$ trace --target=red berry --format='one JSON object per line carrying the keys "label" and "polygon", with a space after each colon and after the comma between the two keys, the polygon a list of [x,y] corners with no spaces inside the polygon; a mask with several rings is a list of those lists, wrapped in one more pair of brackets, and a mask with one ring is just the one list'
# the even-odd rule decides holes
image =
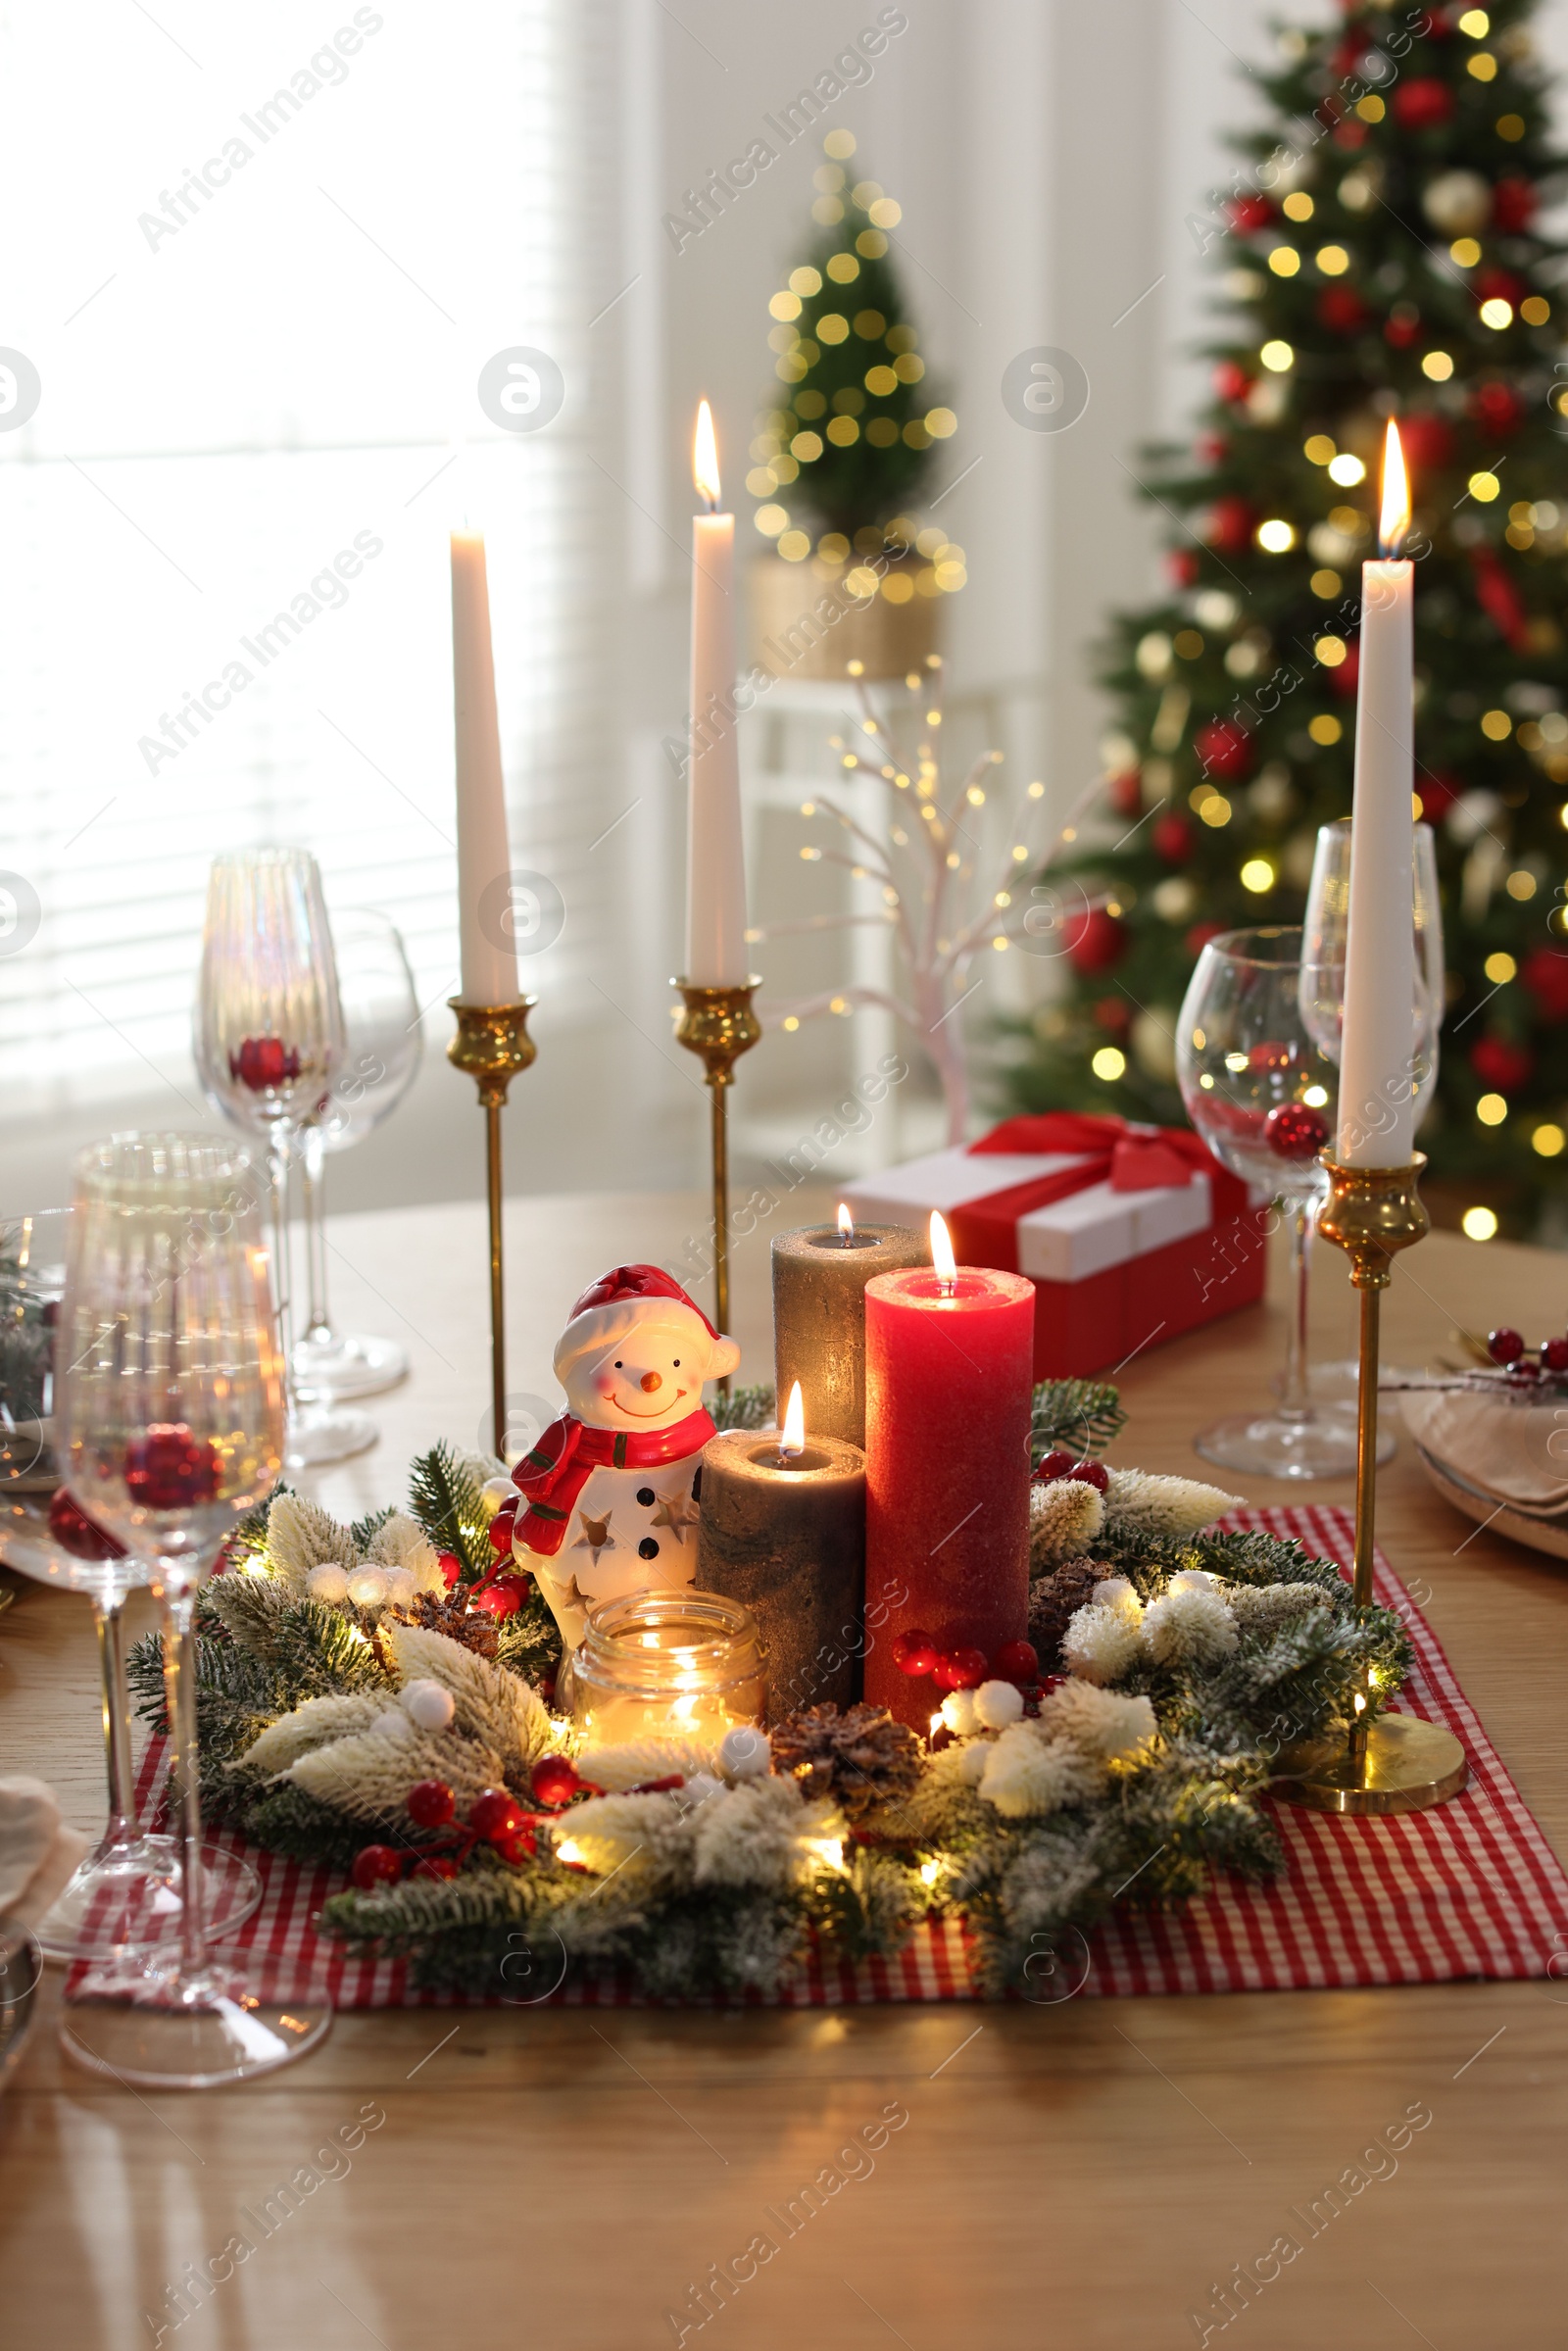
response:
{"label": "red berry", "polygon": [[1021,1639],[1002,1644],[993,1661],[996,1676],[1023,1688],[1033,1687],[1039,1681],[1039,1662],[1037,1650],[1030,1641]]}
{"label": "red berry", "polygon": [[494,1848],[505,1862],[514,1867],[520,1866],[524,1860],[535,1856],[537,1849],[536,1832],[530,1824],[522,1823],[510,1835],[492,1840]]}
{"label": "red berry", "polygon": [[518,1611],[521,1601],[514,1582],[498,1580],[487,1585],[474,1595],[470,1603],[472,1608],[499,1618],[509,1617]]}
{"label": "red berry", "polygon": [[468,1824],[478,1837],[494,1843],[516,1834],[523,1825],[523,1814],[520,1806],[507,1789],[492,1788],[482,1791],[469,1808]]}
{"label": "red berry", "polygon": [[1061,1448],[1054,1448],[1045,1455],[1033,1474],[1033,1483],[1049,1484],[1066,1477],[1075,1465],[1075,1457],[1069,1452]]}
{"label": "red berry", "polygon": [[355,1858],[351,1871],[352,1883],[362,1890],[371,1890],[378,1885],[395,1883],[402,1875],[402,1859],[394,1849],[383,1844],[370,1844],[361,1850]]}
{"label": "red berry", "polygon": [[1526,1356],[1508,1366],[1508,1376],[1510,1380],[1534,1381],[1540,1377],[1540,1368],[1536,1361]]}
{"label": "red berry", "polygon": [[1541,1349],[1541,1360],[1543,1369],[1554,1373],[1568,1372],[1568,1338],[1555,1338],[1545,1341]]}
{"label": "red berry", "polygon": [[458,1876],[458,1863],[450,1857],[443,1855],[423,1856],[416,1863],[411,1873],[412,1878],[429,1880],[450,1880]]}
{"label": "red berry", "polygon": [[463,1577],[463,1564],[457,1555],[449,1551],[443,1551],[438,1554],[438,1564],[446,1587],[450,1592]]}
{"label": "red berry", "polygon": [[988,1676],[988,1663],[983,1651],[974,1646],[964,1646],[944,1653],[939,1657],[935,1670],[935,1680],[946,1690],[977,1689]]}
{"label": "red berry", "polygon": [[407,1811],[416,1824],[424,1828],[438,1828],[453,1820],[456,1808],[454,1790],[441,1780],[425,1780],[414,1785],[405,1799]]}
{"label": "red berry", "polygon": [[1313,1158],[1328,1141],[1328,1124],[1320,1111],[1304,1102],[1278,1103],[1264,1119],[1264,1140],[1270,1151],[1286,1161],[1304,1163]]}
{"label": "red berry", "polygon": [[515,1504],[505,1502],[490,1523],[488,1532],[491,1545],[498,1554],[508,1557],[512,1556],[515,1514]]}
{"label": "red berry", "polygon": [[565,1804],[581,1786],[579,1776],[569,1759],[562,1754],[544,1757],[532,1769],[532,1787],[535,1797],[540,1803],[554,1807]]}
{"label": "red berry", "polygon": [[1505,1366],[1512,1366],[1524,1355],[1525,1343],[1520,1333],[1508,1327],[1499,1327],[1490,1332],[1488,1340],[1488,1350],[1494,1362]]}
{"label": "red berry", "polygon": [[1091,1460],[1075,1462],[1067,1474],[1067,1481],[1087,1484],[1102,1494],[1108,1492],[1109,1475],[1103,1464]]}
{"label": "red berry", "polygon": [[290,1048],[281,1039],[270,1037],[243,1039],[237,1053],[230,1052],[228,1058],[231,1078],[253,1092],[268,1091],[298,1079],[302,1063],[298,1050]]}
{"label": "red berry", "polygon": [[940,1654],[930,1635],[923,1631],[911,1629],[896,1637],[893,1645],[893,1658],[899,1668],[912,1679],[927,1677],[934,1671]]}
{"label": "red berry", "polygon": [[51,1496],[48,1515],[50,1533],[63,1548],[75,1557],[97,1561],[126,1556],[125,1547],[110,1533],[102,1528],[79,1507],[65,1487],[60,1487]]}
{"label": "red berry", "polygon": [[195,1437],[183,1422],[152,1425],[125,1445],[123,1472],[125,1486],[133,1500],[154,1512],[187,1508],[213,1499],[218,1494],[220,1459],[213,1440]]}

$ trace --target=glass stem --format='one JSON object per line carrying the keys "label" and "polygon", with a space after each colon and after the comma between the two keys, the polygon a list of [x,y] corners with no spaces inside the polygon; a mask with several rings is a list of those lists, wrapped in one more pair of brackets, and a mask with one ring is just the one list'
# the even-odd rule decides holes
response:
{"label": "glass stem", "polygon": [[1283,1386],[1282,1410],[1287,1417],[1304,1419],[1310,1412],[1307,1366],[1308,1249],[1313,1225],[1313,1212],[1310,1200],[1296,1203],[1291,1222],[1291,1287],[1287,1330],[1287,1347]]}
{"label": "glass stem", "polygon": [[138,1833],[129,1714],[129,1698],[125,1668],[123,1620],[124,1594],[93,1602],[101,1674],[103,1721],[108,1788],[108,1820],[99,1849],[129,1844]]}
{"label": "glass stem", "polygon": [[300,1139],[300,1149],[308,1279],[308,1318],[304,1336],[306,1341],[321,1347],[335,1344],[327,1307],[327,1277],[324,1206],[325,1141],[319,1126],[305,1127]]}
{"label": "glass stem", "polygon": [[280,1346],[290,1408],[297,1408],[298,1396],[292,1362],[294,1338],[290,1268],[288,1213],[289,1146],[281,1131],[274,1128],[268,1145],[269,1203],[273,1274],[273,1292],[277,1309]]}
{"label": "glass stem", "polygon": [[196,1648],[194,1627],[196,1597],[194,1587],[179,1593],[166,1588],[162,1595],[165,1683],[172,1740],[172,1779],[175,1787],[172,1818],[178,1852],[181,1895],[180,1936],[182,1969],[193,1973],[205,1963],[198,1743],[196,1729]]}

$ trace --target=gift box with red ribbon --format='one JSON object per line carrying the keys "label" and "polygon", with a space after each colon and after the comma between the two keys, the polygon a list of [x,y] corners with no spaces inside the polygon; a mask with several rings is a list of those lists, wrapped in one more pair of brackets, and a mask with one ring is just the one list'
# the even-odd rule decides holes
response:
{"label": "gift box with red ribbon", "polygon": [[1189,1130],[1136,1126],[1115,1116],[1054,1112],[1010,1118],[975,1144],[944,1150],[850,1185],[844,1195],[857,1220],[921,1226],[934,1208],[946,1218],[958,1262],[1026,1274],[1036,1286],[1035,1371],[1037,1379],[1091,1375],[1262,1297],[1265,1268],[1264,1228],[1244,1182],[1222,1167]]}

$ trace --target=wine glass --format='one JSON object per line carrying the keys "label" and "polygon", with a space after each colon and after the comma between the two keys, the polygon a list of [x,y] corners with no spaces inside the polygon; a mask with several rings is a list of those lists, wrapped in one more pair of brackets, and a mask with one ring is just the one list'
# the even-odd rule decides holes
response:
{"label": "wine glass", "polygon": [[[294,1330],[288,1251],[287,1185],[290,1151],[301,1130],[321,1109],[344,1055],[344,1034],[331,939],[316,859],[302,849],[265,848],[219,856],[211,869],[195,1027],[195,1058],[204,1087],[217,1108],[266,1142],[270,1177],[273,1270],[287,1361]],[[289,1467],[317,1466],[346,1459],[373,1445],[379,1432],[366,1414],[336,1409],[291,1379],[286,1458]]]}
{"label": "wine glass", "polygon": [[[1351,823],[1347,816],[1319,827],[1303,923],[1301,1001],[1305,1025],[1325,1053],[1338,1064],[1343,1027]],[[1417,1121],[1435,1092],[1439,1060],[1439,1040],[1446,1000],[1445,953],[1435,838],[1431,825],[1421,821],[1414,826],[1413,913],[1416,957],[1411,1074]],[[1322,1401],[1353,1406],[1359,1388],[1359,1362],[1353,1357],[1315,1367],[1310,1376],[1311,1394]],[[1419,1374],[1396,1365],[1384,1365],[1384,1378],[1408,1379]]]}
{"label": "wine glass", "polygon": [[244,1152],[198,1136],[119,1135],[77,1158],[71,1253],[60,1322],[57,1432],[69,1493],[81,1510],[143,1563],[160,1604],[177,1804],[173,1816],[180,1864],[178,1946],[90,1967],[69,1982],[61,2040],[75,2062],[132,2084],[198,2087],[246,2079],[292,2060],[329,2029],[329,2004],[270,1997],[263,1962],[215,1958],[205,1936],[195,1697],[197,1588],[234,1527],[272,1493],[281,1466],[285,1416],[283,1367],[257,1185]]}
{"label": "wine glass", "polygon": [[1256,1189],[1283,1201],[1290,1220],[1293,1293],[1280,1404],[1275,1412],[1238,1414],[1212,1425],[1194,1439],[1199,1453],[1227,1469],[1298,1481],[1344,1475],[1355,1468],[1357,1433],[1348,1416],[1313,1405],[1306,1377],[1306,1245],[1328,1186],[1316,1155],[1332,1134],[1338,1070],[1302,1017],[1301,929],[1268,927],[1223,933],[1203,947],[1177,1022],[1177,1074],[1185,1105],[1195,1128],[1218,1160]]}
{"label": "wine glass", "polygon": [[302,1169],[308,1278],[308,1311],[305,1332],[293,1347],[292,1367],[302,1387],[336,1397],[364,1396],[394,1385],[407,1371],[407,1352],[391,1339],[339,1335],[328,1315],[324,1196],[325,1156],[363,1141],[403,1102],[420,1066],[422,1036],[416,991],[402,936],[387,916],[367,909],[332,916],[331,926],[346,1049],[323,1107],[301,1131],[298,1150]]}
{"label": "wine glass", "polygon": [[49,1492],[58,1482],[51,1452],[51,1396],[55,1320],[64,1277],[63,1262],[68,1216],[65,1210],[49,1210],[0,1221],[0,1487],[9,1494]]}

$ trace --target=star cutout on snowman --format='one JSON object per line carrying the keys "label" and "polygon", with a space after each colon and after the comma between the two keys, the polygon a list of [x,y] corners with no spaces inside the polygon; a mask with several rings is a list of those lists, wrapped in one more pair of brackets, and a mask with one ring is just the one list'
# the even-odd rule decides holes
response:
{"label": "star cutout on snowman", "polygon": [[554,1369],[565,1393],[566,1408],[512,1472],[519,1494],[502,1505],[492,1536],[510,1531],[514,1561],[538,1582],[569,1650],[580,1644],[589,1611],[608,1600],[650,1588],[692,1584],[695,1579],[699,1503],[693,1492],[704,1446],[716,1431],[701,1399],[705,1380],[726,1377],[739,1364],[739,1347],[719,1334],[677,1283],[658,1267],[637,1264],[613,1268],[579,1297],[554,1352]]}

